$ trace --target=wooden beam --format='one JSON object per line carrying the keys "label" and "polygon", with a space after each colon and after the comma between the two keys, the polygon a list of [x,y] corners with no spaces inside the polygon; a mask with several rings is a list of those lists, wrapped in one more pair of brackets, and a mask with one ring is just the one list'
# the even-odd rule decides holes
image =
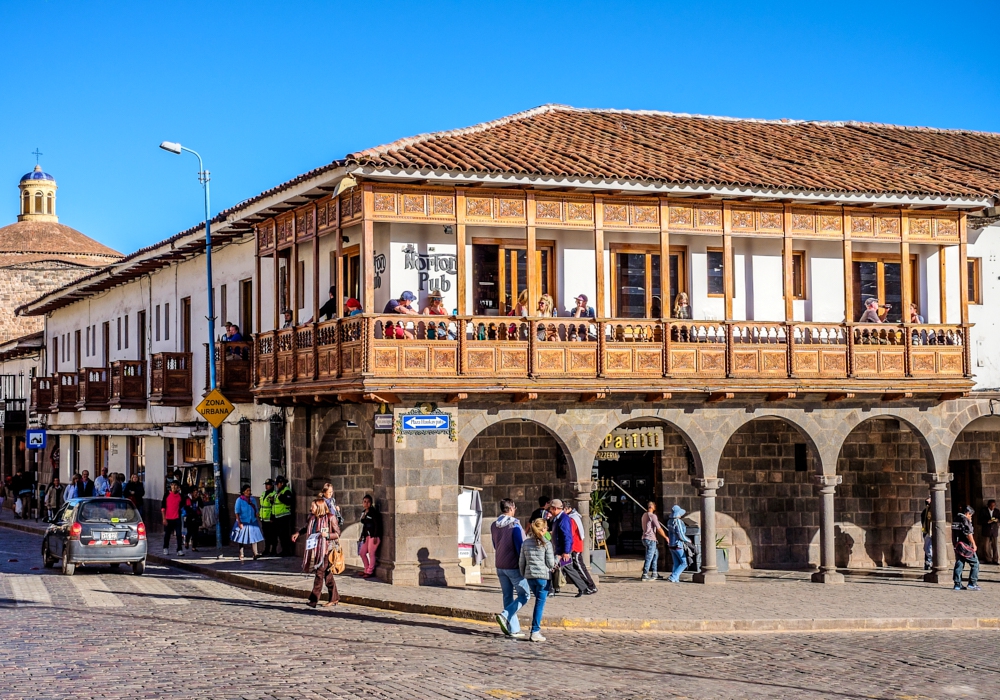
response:
{"label": "wooden beam", "polygon": [[456,403],[468,399],[468,393],[455,393],[453,394],[446,395],[445,399],[445,403]]}
{"label": "wooden beam", "polygon": [[336,238],[335,259],[336,270],[331,271],[331,276],[335,281],[337,297],[337,318],[344,318],[344,301],[346,296],[345,292],[343,270],[343,236],[341,222],[341,199],[338,195],[335,200],[336,204],[335,210],[336,222],[335,234]]}
{"label": "wooden beam", "polygon": [[[947,323],[947,260],[946,255],[947,247],[942,245],[938,249],[939,275],[939,285],[940,313],[939,321],[942,325]],[[925,315],[926,320],[931,321]]]}
{"label": "wooden beam", "polygon": [[939,400],[943,402],[943,401],[947,401],[954,400],[961,398],[965,398],[969,396],[971,392],[954,391],[956,392],[944,392],[940,395]]}
{"label": "wooden beam", "polygon": [[660,198],[659,207],[660,231],[659,245],[660,253],[660,288],[657,292],[661,298],[660,309],[661,318],[672,318],[673,301],[670,297],[670,245],[669,222],[669,210],[667,198]]}
{"label": "wooden beam", "polygon": [[896,401],[899,400],[913,398],[913,392],[887,392],[881,395],[880,400],[884,402]]}
{"label": "wooden beam", "polygon": [[725,321],[733,321],[733,307],[734,285],[733,266],[732,233],[732,214],[731,203],[723,202],[723,261],[724,305]]}
{"label": "wooden beam", "polygon": [[[526,284],[528,292],[528,315],[532,317],[537,316],[537,305],[539,297],[539,292],[536,288],[536,277],[538,273],[535,257],[536,253],[535,200],[533,191],[529,190],[526,193],[526,273],[528,277]],[[513,301],[516,305],[517,290],[515,288],[512,292]]]}
{"label": "wooden beam", "polygon": [[969,320],[968,275],[967,238],[967,213],[961,212],[959,220],[959,264],[958,277],[959,281],[960,323],[964,326],[968,324]]}
{"label": "wooden beam", "polygon": [[363,210],[361,258],[361,267],[364,279],[364,296],[362,303],[365,313],[377,313],[374,300],[374,222],[373,218],[374,210],[374,196],[372,184],[366,182],[363,186]]}
{"label": "wooden beam", "polygon": [[[280,321],[281,317],[280,298],[281,293],[280,286],[280,257],[276,248],[273,254],[273,278],[272,283],[273,293],[273,330],[278,330],[281,326]],[[274,222],[275,229],[274,234],[276,238],[277,230],[276,222]],[[277,367],[276,360],[273,366]]]}
{"label": "wooden beam", "polygon": [[900,225],[901,287],[902,323],[910,323],[910,304],[915,301],[912,297],[912,270],[909,251],[909,219],[907,213],[904,209],[900,214]]}
{"label": "wooden beam", "polygon": [[[319,246],[319,236],[314,231],[312,239],[312,247],[313,307],[313,311],[312,316],[313,322],[319,322],[320,294],[320,285],[319,281],[320,273]],[[316,205],[314,203],[313,208],[313,218],[314,226],[318,228],[318,214]]]}
{"label": "wooden beam", "polygon": [[845,306],[845,321],[850,324],[856,320],[855,313],[853,306],[854,293],[853,270],[853,257],[851,235],[850,229],[851,225],[851,215],[845,211],[842,216],[843,220],[843,250]]}
{"label": "wooden beam", "polygon": [[777,402],[796,398],[796,392],[772,392],[767,394],[766,400],[769,402]]}
{"label": "wooden beam", "polygon": [[362,397],[365,402],[385,404],[397,404],[402,402],[396,394],[382,392],[384,393],[365,393]]}
{"label": "wooden beam", "polygon": [[652,393],[647,393],[645,396],[645,402],[654,402],[667,401],[672,398],[672,393],[668,392],[656,392]]}
{"label": "wooden beam", "polygon": [[602,196],[595,194],[594,208],[595,216],[594,239],[596,290],[595,294],[594,307],[597,318],[605,318],[606,309],[605,304],[605,286],[606,274],[604,262],[604,234],[603,230],[604,216],[604,201]]}
{"label": "wooden beam", "polygon": [[735,392],[718,392],[710,392],[706,399],[706,403],[715,403],[735,398]]}
{"label": "wooden beam", "polygon": [[597,392],[593,393],[587,393],[581,394],[580,399],[580,403],[588,403],[593,402],[607,398],[608,394],[607,392]]}
{"label": "wooden beam", "polygon": [[337,394],[336,397],[337,401],[341,403],[361,403],[363,398],[362,394],[358,393],[344,393],[342,394]]}
{"label": "wooden beam", "polygon": [[[262,332],[261,285],[261,278],[262,268],[260,255],[255,255],[255,277],[253,281],[254,287],[255,308],[254,311],[254,328],[245,330],[252,338],[252,334]],[[252,379],[256,383],[256,376]],[[168,318],[167,323],[170,323]]]}
{"label": "wooden beam", "polygon": [[457,308],[459,317],[469,313],[467,306],[467,295],[466,228],[465,220],[466,206],[464,189],[457,189],[455,197],[456,224],[455,228],[456,234],[457,298]]}
{"label": "wooden beam", "polygon": [[537,399],[538,394],[533,392],[527,393],[519,393],[513,394],[511,399],[513,403],[521,403]]}
{"label": "wooden beam", "polygon": [[828,392],[824,400],[827,402],[836,402],[855,398],[856,394],[852,392]]}
{"label": "wooden beam", "polygon": [[783,208],[783,287],[785,314],[785,320],[788,324],[794,321],[794,299],[793,270],[794,256],[791,219],[791,205],[785,204]]}

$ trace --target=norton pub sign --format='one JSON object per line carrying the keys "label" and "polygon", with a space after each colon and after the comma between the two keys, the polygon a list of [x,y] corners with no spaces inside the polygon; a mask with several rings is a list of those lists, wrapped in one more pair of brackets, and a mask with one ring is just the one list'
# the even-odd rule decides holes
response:
{"label": "norton pub sign", "polygon": [[654,427],[620,428],[610,432],[602,443],[601,450],[608,451],[624,452],[653,450],[658,451],[663,451],[663,429],[661,425]]}

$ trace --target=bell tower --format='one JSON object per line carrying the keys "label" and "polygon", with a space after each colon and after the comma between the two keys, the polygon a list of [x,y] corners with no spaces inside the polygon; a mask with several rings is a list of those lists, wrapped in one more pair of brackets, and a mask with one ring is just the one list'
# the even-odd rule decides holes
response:
{"label": "bell tower", "polygon": [[56,195],[57,185],[54,177],[42,170],[37,163],[34,170],[24,175],[21,179],[19,185],[19,192],[20,201],[18,221],[26,221],[59,222],[56,213]]}

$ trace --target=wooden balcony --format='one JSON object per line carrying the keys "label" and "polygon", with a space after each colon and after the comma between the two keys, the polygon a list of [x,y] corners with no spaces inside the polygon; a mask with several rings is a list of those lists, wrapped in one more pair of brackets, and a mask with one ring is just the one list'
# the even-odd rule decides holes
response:
{"label": "wooden balcony", "polygon": [[33,377],[31,381],[30,403],[29,408],[31,413],[38,414],[47,414],[52,412],[51,406],[52,402],[54,377]]}
{"label": "wooden balcony", "polygon": [[79,395],[76,407],[77,411],[92,410],[107,410],[109,407],[111,387],[109,368],[87,368],[79,370],[78,375]]}
{"label": "wooden balcony", "polygon": [[149,400],[152,405],[169,406],[190,406],[193,400],[192,387],[192,353],[181,353],[167,352],[152,354],[150,362],[150,389]]}
{"label": "wooden balcony", "polygon": [[54,375],[52,385],[52,396],[50,408],[50,412],[69,411],[76,411],[76,407],[79,395],[78,374],[76,371],[69,373],[58,373]]}
{"label": "wooden balcony", "polygon": [[[214,349],[216,362],[217,386],[224,396],[233,403],[252,403],[254,399],[252,392],[254,371],[253,366],[253,351],[254,343],[250,341],[239,341],[233,342],[228,341],[216,343]],[[210,391],[209,367],[206,362],[205,373],[205,392]]]}
{"label": "wooden balcony", "polygon": [[565,318],[537,319],[486,317],[370,316],[355,317],[260,334],[256,339],[257,396],[264,401],[329,394],[404,393],[577,393],[581,394],[703,392],[869,394],[899,392],[948,395],[971,388],[966,327],[955,325],[784,323],[627,319],[585,320]]}
{"label": "wooden balcony", "polygon": [[147,407],[147,369],[145,361],[137,361],[122,360],[112,362],[110,370],[111,380],[110,408],[125,408],[142,409]]}

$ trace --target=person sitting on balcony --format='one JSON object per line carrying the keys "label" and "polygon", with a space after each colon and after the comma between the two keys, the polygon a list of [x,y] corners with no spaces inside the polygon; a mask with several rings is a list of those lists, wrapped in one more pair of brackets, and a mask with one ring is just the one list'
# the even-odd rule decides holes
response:
{"label": "person sitting on balcony", "polygon": [[886,315],[891,306],[887,305],[885,307],[886,311],[880,316],[878,312],[879,304],[877,299],[873,298],[868,298],[865,302],[865,310],[858,321],[861,323],[883,323]]}
{"label": "person sitting on balcony", "polygon": [[319,312],[320,320],[331,320],[336,318],[337,310],[336,297],[335,299],[336,288],[332,286],[329,289],[329,299],[320,307]]}
{"label": "person sitting on balcony", "polygon": [[291,309],[285,309],[282,313],[284,318],[282,326],[282,329],[286,329],[293,328],[293,314]]}
{"label": "person sitting on balcony", "polygon": [[569,313],[570,316],[576,318],[596,318],[596,314],[594,309],[588,305],[588,297],[584,294],[580,294],[575,298],[576,304],[574,308]]}
{"label": "person sitting on balcony", "polygon": [[687,293],[681,292],[676,296],[673,312],[673,318],[680,319],[691,319],[691,310]]}
{"label": "person sitting on balcony", "polygon": [[[538,308],[538,317],[549,318],[554,316],[554,300],[549,294],[543,294],[539,300],[537,310]],[[538,334],[539,340],[550,341],[559,341],[558,327],[552,322],[540,325]]]}
{"label": "person sitting on balcony", "polygon": [[528,302],[528,290],[524,289],[519,293],[516,304],[515,304],[508,313],[508,316],[515,316],[526,317],[529,315]]}
{"label": "person sitting on balcony", "polygon": [[238,326],[231,323],[226,323],[226,334],[223,339],[223,342],[241,342],[243,339]]}
{"label": "person sitting on balcony", "polygon": [[924,324],[925,322],[924,318],[918,314],[918,308],[916,304],[911,302],[909,311],[910,313],[909,322],[915,324]]}
{"label": "person sitting on balcony", "polygon": [[443,304],[443,296],[441,292],[437,290],[434,290],[428,293],[428,303],[421,313],[424,315],[448,315],[446,309]]}
{"label": "person sitting on balcony", "polygon": [[346,300],[345,305],[345,309],[348,316],[355,316],[365,313],[359,301],[352,297]]}
{"label": "person sitting on balcony", "polygon": [[[411,307],[411,303],[417,299],[415,295],[409,291],[404,291],[398,299],[390,299],[387,303],[383,311],[384,314],[402,314],[419,315],[418,311]],[[407,330],[401,322],[397,322],[394,326],[392,323],[387,323],[385,327],[385,338],[394,337],[398,339],[414,339],[413,331]],[[389,335],[391,330],[394,335]]]}

